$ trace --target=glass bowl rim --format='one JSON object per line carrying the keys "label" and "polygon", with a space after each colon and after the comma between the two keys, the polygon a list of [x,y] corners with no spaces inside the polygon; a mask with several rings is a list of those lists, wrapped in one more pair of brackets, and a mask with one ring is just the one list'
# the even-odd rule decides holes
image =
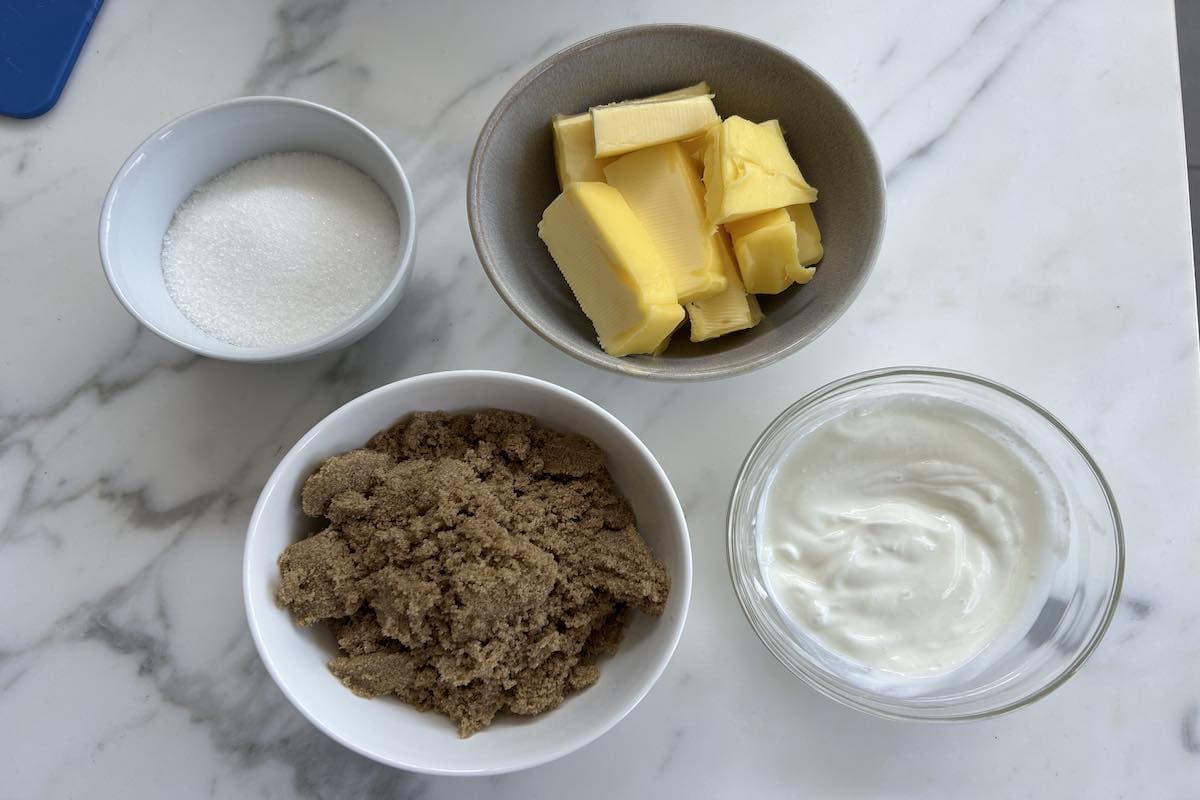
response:
{"label": "glass bowl rim", "polygon": [[[735,593],[744,615],[760,641],[787,669],[824,696],[844,706],[882,718],[907,721],[953,723],[993,718],[1015,711],[1049,695],[1077,673],[1105,636],[1119,603],[1125,571],[1125,547],[1123,526],[1113,492],[1098,464],[1076,436],[1053,414],[1032,399],[1002,384],[969,372],[922,366],[895,366],[864,371],[831,381],[808,393],[782,410],[758,435],[741,464],[731,494],[727,515],[727,564]],[[740,525],[735,512],[742,495],[748,491],[747,475],[764,448],[786,424],[819,402],[847,388],[875,385],[895,378],[935,379],[951,384],[967,384],[1008,397],[1040,417],[1059,433],[1088,469],[1104,498],[1110,518],[1114,559],[1114,572],[1103,614],[1093,633],[1055,677],[1035,691],[993,708],[961,713],[929,714],[925,709],[877,704],[875,694],[851,683],[811,668],[811,657],[800,647],[792,647],[789,654],[798,654],[799,658],[789,659],[768,633],[742,582],[735,552]]]}

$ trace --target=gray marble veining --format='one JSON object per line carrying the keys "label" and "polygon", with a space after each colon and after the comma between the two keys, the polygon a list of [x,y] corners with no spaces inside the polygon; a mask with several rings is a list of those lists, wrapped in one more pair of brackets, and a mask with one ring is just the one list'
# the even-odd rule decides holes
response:
{"label": "gray marble veining", "polygon": [[[286,3],[172,2],[106,4],[59,107],[38,121],[0,120],[0,601],[0,797],[416,797],[787,796],[996,796],[1180,797],[1200,787],[1200,617],[1193,587],[1200,560],[1194,533],[1200,526],[1200,379],[1171,3],[1110,0],[742,4],[673,0],[659,4],[444,3],[416,6],[379,0],[301,0]],[[696,590],[681,647],[657,687],[623,723],[586,749],[539,769],[486,781],[431,778],[386,769],[340,747],[311,727],[282,697],[257,659],[244,622],[239,579],[244,529],[259,489],[281,454],[319,418],[361,392],[408,374],[465,366],[512,369],[561,383],[605,405],[643,437],[676,484],[692,530]],[[680,387],[625,380],[570,361],[525,329],[500,302],[474,259],[464,212],[466,163],[477,132],[499,96],[534,62],[578,37],[645,21],[696,21],[740,29],[791,50],[829,77],[870,124],[891,179],[889,230],[878,269],[854,309],[810,348],[778,365],[732,381]],[[730,592],[724,554],[724,505],[739,463],[756,435],[785,405],[824,382],[860,369],[917,362],[981,372],[1036,397],[1075,429],[1103,466],[1117,493],[1130,540],[1125,600],[1105,643],[1067,687],[1021,713],[975,726],[913,726],[881,722],[837,707],[799,685],[756,641]],[[138,329],[107,290],[95,251],[95,219],[109,180],[134,144],[172,116],[219,99],[257,92],[294,94],[343,109],[377,131],[393,147],[414,182],[422,237],[413,283],[397,310],[375,333],[346,351],[287,366],[249,367],[199,360]],[[702,444],[692,433],[715,409],[723,413]]]}

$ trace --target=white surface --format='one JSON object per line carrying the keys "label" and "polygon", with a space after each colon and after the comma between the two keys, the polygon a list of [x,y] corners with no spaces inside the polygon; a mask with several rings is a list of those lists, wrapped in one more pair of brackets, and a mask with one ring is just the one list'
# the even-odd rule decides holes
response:
{"label": "white surface", "polygon": [[[336,349],[356,341],[381,323],[394,307],[410,278],[416,238],[416,210],[407,177],[392,151],[371,131],[347,115],[312,102],[279,97],[252,97],[210,105],[166,122],[132,150],[112,182],[100,213],[100,255],[113,290],[131,313],[168,340],[200,354],[237,361],[284,361]],[[225,341],[198,326],[182,312],[169,295],[162,266],[163,238],[177,209],[196,188],[248,159],[285,151],[319,152],[347,162],[371,177],[390,199],[398,217],[400,242],[389,279],[374,299],[342,323],[304,342],[245,347]]]}
{"label": "white surface", "polygon": [[[244,591],[249,623],[261,655],[277,683],[310,720],[339,741],[384,763],[444,774],[486,774],[521,769],[557,758],[586,744],[619,722],[646,694],[665,668],[682,632],[691,591],[692,564],[684,513],[664,471],[637,437],[610,414],[578,394],[527,376],[485,371],[455,371],[415,377],[380,388],[348,404],[317,425],[285,457],[269,479],[251,521],[245,552]],[[499,717],[486,731],[462,741],[446,718],[382,700],[355,697],[331,675],[325,665],[338,651],[323,631],[298,629],[290,613],[275,604],[279,553],[313,525],[298,509],[297,499],[305,481],[324,459],[363,445],[371,436],[412,412],[426,410],[465,411],[482,407],[499,408],[531,414],[553,429],[582,435],[597,443],[606,454],[613,479],[630,502],[649,548],[666,566],[672,582],[664,613],[656,619],[636,613],[618,652],[603,662],[599,681],[587,690],[571,697],[557,709],[532,719]]]}
{"label": "white surface", "polygon": [[[1195,577],[1200,571],[1200,440],[1196,325],[1172,5],[1166,0],[899,2],[662,3],[425,5],[419,13],[385,0],[306,0],[292,4],[180,1],[106,4],[58,108],[37,121],[0,121],[0,519],[0,777],[0,795],[15,797],[391,797],[478,798],[657,796],[870,797],[997,796],[1188,797],[1200,783],[1200,614]],[[656,687],[620,725],[584,749],[546,766],[492,780],[419,777],[375,765],[323,736],[284,700],[260,665],[245,624],[239,581],[244,530],[256,495],[283,452],[328,411],[371,387],[434,369],[484,366],[546,377],[601,403],[643,438],[676,485],[692,530],[696,590],[679,650]],[[666,20],[707,22],[739,29],[793,51],[833,81],[868,123],[889,174],[889,229],[876,270],[853,309],[809,348],[761,372],[721,382],[676,386],[630,380],[581,365],[542,342],[505,308],[483,276],[470,243],[463,200],[469,148],[493,104],[532,62],[581,37],[623,24]],[[1129,561],[1123,606],[1099,651],[1064,689],[1014,716],[953,727],[887,723],[834,705],[803,686],[762,647],[743,618],[726,575],[724,513],[733,478],[754,437],[785,404],[834,377],[908,361],[976,371],[1033,396],[1078,433],[1111,479],[1128,531]],[[95,225],[106,186],[132,148],[156,127],[192,107],[241,94],[276,92],[324,101],[357,117],[389,142],[415,185],[422,249],[402,303],[381,327],[351,350],[292,365],[246,366],[198,359],[140,330],[111,295],[96,258]]]}

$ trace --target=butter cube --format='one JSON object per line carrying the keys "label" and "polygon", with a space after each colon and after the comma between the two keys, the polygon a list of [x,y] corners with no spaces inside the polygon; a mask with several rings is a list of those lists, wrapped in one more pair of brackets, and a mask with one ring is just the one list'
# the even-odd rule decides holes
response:
{"label": "butter cube", "polygon": [[618,191],[604,183],[580,181],[569,184],[546,210],[537,229],[585,314],[592,321],[603,349],[613,356],[655,352],[684,319],[670,275],[648,233]]}
{"label": "butter cube", "polygon": [[757,125],[737,116],[733,116],[708,131],[704,160],[704,177],[707,213],[711,223],[722,224],[791,205],[810,203],[816,201],[817,193],[804,179],[788,149],[778,122],[773,120]]}
{"label": "butter cube", "polygon": [[571,116],[557,115],[552,119],[552,125],[555,161],[560,187],[564,188],[575,181],[604,181],[603,168],[612,160],[595,158],[593,129],[590,112]]}
{"label": "butter cube", "polygon": [[725,289],[727,284],[719,247],[715,246],[715,227],[707,222],[704,201],[704,189],[692,163],[678,142],[669,142],[633,152],[618,158],[604,169],[608,184],[619,191],[648,232],[671,274],[680,303],[687,303],[717,294]]}
{"label": "butter cube", "polygon": [[786,209],[776,209],[771,211],[729,223],[725,227],[732,237],[739,271],[746,290],[755,294],[779,294],[794,282],[792,274],[799,271],[796,227]]}
{"label": "butter cube", "polygon": [[798,283],[807,283],[815,274],[815,268],[811,267],[823,258],[823,247],[819,230],[810,204],[791,205],[786,209],[796,229],[797,243],[797,257],[796,266],[791,268],[790,275]]}
{"label": "butter cube", "polygon": [[658,102],[705,95],[711,95],[711,88],[707,82],[701,80],[701,82],[688,86],[639,99],[624,102],[628,103],[637,103]]}
{"label": "butter cube", "polygon": [[698,174],[702,176],[704,167],[704,156],[707,139],[704,135],[681,141],[681,145],[696,169]]}
{"label": "butter cube", "polygon": [[648,103],[629,103],[595,107],[591,111],[595,141],[595,157],[600,158],[618,155],[662,143],[695,137],[720,122],[710,95],[702,95]]}
{"label": "butter cube", "polygon": [[[575,181],[604,181],[603,168],[612,160],[605,158],[599,159],[595,158],[595,141],[591,115],[589,111],[573,115],[556,115],[552,120],[553,143],[557,172],[561,189]],[[710,88],[706,81],[649,97],[626,101],[621,104],[654,102],[710,94]],[[703,136],[698,140],[703,143]]]}
{"label": "butter cube", "polygon": [[752,294],[748,294],[740,279],[728,237],[723,231],[717,231],[713,235],[722,258],[722,267],[727,279],[726,289],[714,296],[685,305],[690,323],[690,338],[692,342],[700,342],[756,326],[764,318],[757,300]]}
{"label": "butter cube", "polygon": [[747,290],[757,294],[777,294],[793,283],[808,283],[816,273],[813,265],[824,255],[819,233],[810,205],[804,204],[775,210],[728,223],[724,227],[732,235],[739,270]]}
{"label": "butter cube", "polygon": [[[650,355],[655,356],[661,356],[669,348],[673,334],[673,332],[667,335],[658,346]],[[678,324],[682,325],[682,321]],[[678,331],[678,325],[676,329]]]}

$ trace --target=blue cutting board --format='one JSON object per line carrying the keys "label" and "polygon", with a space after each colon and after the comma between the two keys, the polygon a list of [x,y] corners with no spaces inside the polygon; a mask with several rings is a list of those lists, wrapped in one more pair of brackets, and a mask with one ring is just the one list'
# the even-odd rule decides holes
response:
{"label": "blue cutting board", "polygon": [[0,0],[0,114],[20,118],[32,118],[45,113],[53,107],[60,95],[86,39],[103,0]]}

